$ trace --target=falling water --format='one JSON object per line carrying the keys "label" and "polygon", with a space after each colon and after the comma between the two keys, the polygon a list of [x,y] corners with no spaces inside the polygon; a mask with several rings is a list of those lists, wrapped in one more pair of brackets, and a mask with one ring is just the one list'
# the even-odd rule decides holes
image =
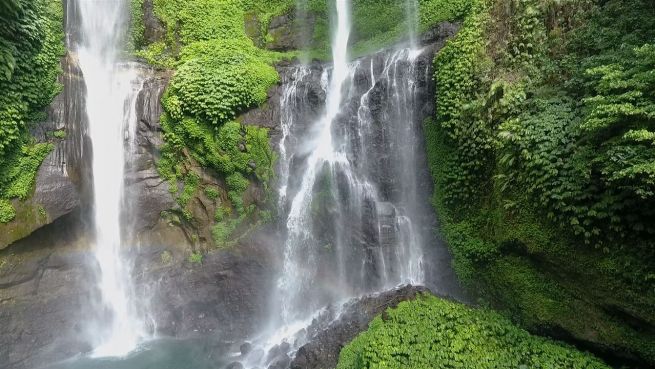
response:
{"label": "falling water", "polygon": [[[311,221],[311,205],[314,186],[324,165],[333,165],[346,160],[336,149],[333,139],[333,124],[340,110],[344,85],[350,77],[347,52],[350,33],[350,5],[348,0],[336,0],[337,23],[332,45],[333,61],[333,68],[330,75],[325,112],[316,125],[317,134],[313,139],[311,151],[305,165],[305,172],[299,190],[292,199],[286,225],[288,233],[284,251],[284,271],[279,281],[279,285],[282,320],[287,324],[301,317],[307,310],[298,311],[303,297],[304,290],[307,286],[306,272],[316,268],[317,258],[311,247],[306,247],[312,242]],[[316,306],[305,305],[303,307],[316,308]]]}
{"label": "falling water", "polygon": [[410,44],[410,48],[413,49],[417,48],[418,41],[417,41],[419,17],[419,9],[418,0],[406,0],[405,3],[406,13],[406,17],[408,25],[408,29]]}
{"label": "falling water", "polygon": [[[381,52],[351,63],[346,56],[350,30],[348,1],[336,1],[337,23],[333,41],[333,65],[320,69],[300,65],[289,74],[281,102],[282,122],[280,196],[280,212],[286,215],[286,240],[284,248],[284,269],[278,283],[278,302],[282,322],[286,324],[305,319],[322,307],[349,297],[396,286],[403,283],[422,284],[425,279],[423,246],[429,241],[430,224],[425,224],[428,217],[418,180],[420,161],[416,153],[422,148],[417,101],[418,81],[427,81],[429,64],[419,68],[417,61],[422,52],[415,44],[395,50]],[[323,114],[307,127],[307,115],[300,106],[307,105],[308,85],[315,84],[318,72],[326,96]],[[409,18],[413,8],[407,4]]]}
{"label": "falling water", "polygon": [[[286,349],[291,356],[308,339],[306,327],[324,316],[338,317],[340,302],[349,298],[390,288],[403,284],[422,284],[426,283],[425,246],[434,242],[433,236],[434,216],[428,202],[430,189],[421,186],[426,166],[423,150],[421,121],[430,114],[429,89],[431,54],[418,47],[415,34],[416,22],[410,20],[411,42],[396,49],[382,51],[355,61],[348,60],[348,41],[350,33],[349,1],[336,0],[336,21],[332,45],[333,65],[314,63],[289,67],[282,75],[283,90],[280,98],[281,139],[279,145],[279,212],[285,233],[283,269],[277,283],[271,327],[252,341],[269,355],[248,355],[241,361],[247,368],[286,367]],[[412,17],[412,8],[408,2],[408,18]]]}
{"label": "falling water", "polygon": [[88,131],[93,149],[92,169],[93,177],[95,234],[95,256],[100,269],[99,284],[102,300],[100,308],[101,319],[94,333],[94,338],[98,346],[94,351],[94,356],[122,356],[133,350],[137,344],[143,330],[133,302],[130,278],[130,269],[121,255],[121,228],[120,215],[123,196],[125,149],[134,135],[135,110],[136,98],[142,83],[136,70],[128,63],[120,63],[119,58],[127,16],[127,5],[121,1],[104,1],[76,0],[80,20],[78,44],[74,48],[83,74],[86,87],[86,110],[88,121]]}
{"label": "falling water", "polygon": [[[418,58],[423,52],[409,47],[381,52],[367,58],[344,64],[339,92],[335,93],[333,79],[338,67],[319,69],[299,65],[288,74],[281,102],[282,138],[280,142],[280,210],[287,211],[284,269],[278,285],[282,318],[288,323],[307,317],[323,306],[359,294],[377,291],[404,283],[423,284],[425,280],[424,245],[431,241],[430,209],[426,205],[427,193],[419,188],[418,173],[423,165],[418,154],[422,146],[420,128],[419,83],[425,84],[429,77],[429,63],[419,66]],[[306,119],[312,115],[310,104],[311,86],[317,84],[316,80],[322,80],[327,92],[325,114],[308,126]],[[339,105],[333,104],[335,96],[340,99]]]}

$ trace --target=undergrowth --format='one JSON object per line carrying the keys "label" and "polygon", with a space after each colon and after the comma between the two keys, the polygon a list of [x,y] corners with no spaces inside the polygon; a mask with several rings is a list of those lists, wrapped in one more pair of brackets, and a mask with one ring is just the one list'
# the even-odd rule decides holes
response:
{"label": "undergrowth", "polygon": [[[655,275],[654,256],[655,162],[652,127],[655,120],[655,82],[654,75],[655,9],[647,1],[537,0],[474,1],[459,33],[436,57],[437,115],[425,123],[428,154],[436,189],[433,202],[442,220],[443,232],[453,252],[455,268],[461,279],[484,302],[501,309],[516,321],[533,330],[565,329],[575,338],[608,346],[617,353],[655,363],[655,339],[648,329],[635,328],[633,318],[643,327],[655,325]],[[628,319],[605,309],[603,305],[631,313]]]}
{"label": "undergrowth", "polygon": [[61,72],[59,60],[64,53],[63,36],[63,10],[61,2],[57,0],[8,0],[3,3],[3,12],[0,16],[0,92],[0,161],[0,224],[12,221],[17,214],[10,201],[14,199],[24,200],[32,194],[36,174],[41,163],[54,146],[48,143],[36,143],[29,132],[30,125],[43,121],[45,117],[44,109],[61,90],[61,86],[57,82],[57,77]]}
{"label": "undergrowth", "polygon": [[591,355],[577,351],[572,347],[544,338],[534,336],[512,324],[509,320],[494,312],[468,308],[461,304],[439,299],[433,296],[426,295],[411,301],[401,302],[397,308],[388,310],[381,316],[376,317],[370,324],[367,330],[342,349],[337,369],[412,368],[420,369],[457,368],[551,368],[606,369],[610,368]]}

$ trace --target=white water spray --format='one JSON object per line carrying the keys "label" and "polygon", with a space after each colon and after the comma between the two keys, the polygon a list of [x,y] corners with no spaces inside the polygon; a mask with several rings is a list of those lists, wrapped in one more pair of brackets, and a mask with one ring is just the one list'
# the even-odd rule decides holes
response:
{"label": "white water spray", "polygon": [[283,269],[278,281],[269,328],[251,340],[258,349],[243,357],[236,355],[247,368],[284,367],[302,345],[330,319],[339,319],[339,307],[351,298],[382,291],[404,284],[423,285],[431,278],[434,264],[426,265],[428,248],[434,241],[432,231],[434,216],[428,202],[429,190],[423,186],[425,165],[422,150],[421,122],[427,115],[430,69],[430,48],[420,49],[417,37],[417,0],[405,0],[409,38],[400,48],[383,50],[353,62],[348,61],[348,41],[350,34],[350,3],[344,0],[335,0],[336,15],[333,19],[333,65],[310,64],[291,67],[282,74],[284,88],[280,101],[281,124],[279,194],[278,211],[284,218],[281,226],[285,231]]}
{"label": "white water spray", "polygon": [[102,317],[94,334],[97,346],[93,353],[94,356],[123,356],[134,349],[142,335],[143,329],[133,302],[133,293],[130,279],[131,269],[121,254],[121,226],[120,217],[123,192],[126,141],[134,136],[136,99],[142,83],[135,68],[128,63],[119,63],[119,53],[121,49],[127,16],[127,8],[123,1],[104,1],[76,0],[80,18],[80,41],[75,49],[86,86],[86,112],[88,120],[88,130],[93,149],[93,162],[94,217],[96,234],[95,247],[95,256],[100,269],[99,284],[102,300],[99,313]]}
{"label": "white water spray", "polygon": [[[317,176],[324,163],[331,163],[337,160],[332,134],[333,124],[340,110],[344,85],[349,76],[348,59],[348,45],[350,34],[350,4],[348,0],[336,0],[337,23],[332,43],[333,61],[333,68],[329,84],[325,112],[318,124],[318,135],[314,138],[312,150],[306,164],[306,171],[303,177],[300,189],[291,202],[291,207],[287,220],[288,239],[285,245],[284,271],[278,283],[279,290],[281,294],[281,307],[282,319],[285,324],[302,317],[295,309],[299,304],[306,279],[301,275],[302,269],[299,264],[298,249],[312,236],[308,233],[311,228],[311,213],[310,209],[312,193]],[[312,268],[312,260],[308,260],[307,268]]]}
{"label": "white water spray", "polygon": [[418,45],[419,20],[419,7],[418,0],[405,0],[406,13],[406,17],[408,25],[409,38],[410,42],[410,48],[413,50],[417,49]]}

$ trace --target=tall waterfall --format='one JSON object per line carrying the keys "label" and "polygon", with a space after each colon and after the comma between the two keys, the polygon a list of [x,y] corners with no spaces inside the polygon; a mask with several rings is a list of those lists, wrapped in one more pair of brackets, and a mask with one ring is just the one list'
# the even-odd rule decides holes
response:
{"label": "tall waterfall", "polygon": [[418,43],[417,39],[419,28],[419,7],[418,0],[405,0],[406,14],[410,44],[410,47],[414,49],[416,48]]}
{"label": "tall waterfall", "polygon": [[[283,77],[284,89],[281,101],[280,181],[279,192],[280,213],[286,217],[283,271],[278,282],[277,303],[282,322],[289,324],[309,318],[320,308],[347,298],[396,286],[404,283],[421,284],[425,283],[424,246],[432,240],[428,191],[421,188],[419,177],[425,163],[420,154],[422,149],[421,120],[425,117],[418,102],[421,86],[423,94],[429,79],[429,64],[417,62],[424,51],[419,49],[414,35],[409,45],[393,50],[386,50],[351,63],[347,56],[350,27],[349,1],[337,0],[336,5],[336,24],[332,42],[333,64],[329,66],[307,65],[296,66]],[[325,104],[317,115],[309,102],[311,95],[323,95]],[[414,5],[407,4],[408,18],[417,11]],[[310,91],[319,84],[322,91]],[[414,31],[416,22],[410,19],[411,27]]]}
{"label": "tall waterfall", "polygon": [[123,199],[125,148],[134,137],[136,99],[142,83],[136,70],[128,63],[120,63],[120,57],[129,9],[123,1],[103,1],[75,0],[80,21],[77,45],[71,45],[77,55],[86,86],[85,100],[89,134],[93,151],[92,167],[93,178],[95,235],[95,255],[99,269],[99,285],[102,301],[99,307],[100,318],[93,332],[97,347],[94,351],[95,356],[121,356],[134,349],[142,332],[142,326],[137,316],[130,279],[130,268],[121,253],[121,225],[120,216]]}
{"label": "tall waterfall", "polygon": [[[283,246],[283,265],[274,295],[271,327],[253,340],[260,349],[241,359],[246,368],[286,367],[297,349],[312,338],[312,330],[337,318],[343,302],[347,299],[396,287],[402,284],[425,284],[450,272],[442,257],[430,245],[436,244],[433,232],[435,220],[429,201],[431,189],[422,136],[422,120],[433,114],[430,65],[434,49],[418,47],[415,20],[409,20],[410,42],[393,49],[384,50],[354,61],[348,59],[350,28],[350,5],[348,0],[336,0],[332,46],[333,64],[315,62],[282,68],[282,92],[280,97],[279,188],[278,214],[285,239]],[[415,19],[416,8],[407,4],[407,17]],[[448,293],[450,285],[434,291]],[[256,354],[267,349],[268,355]]]}
{"label": "tall waterfall", "polygon": [[336,0],[337,25],[332,44],[333,60],[333,67],[329,79],[328,92],[325,111],[316,126],[316,135],[312,139],[309,156],[305,165],[305,172],[299,189],[291,201],[291,205],[286,224],[288,232],[287,239],[284,250],[285,257],[283,274],[279,282],[281,310],[283,321],[287,323],[298,318],[298,307],[308,307],[301,302],[304,298],[303,294],[307,283],[307,271],[314,269],[317,260],[314,254],[315,249],[310,246],[313,236],[311,229],[311,206],[315,184],[325,165],[332,166],[347,162],[338,150],[333,135],[333,125],[340,111],[344,86],[350,77],[347,52],[350,33],[350,17],[349,0]]}

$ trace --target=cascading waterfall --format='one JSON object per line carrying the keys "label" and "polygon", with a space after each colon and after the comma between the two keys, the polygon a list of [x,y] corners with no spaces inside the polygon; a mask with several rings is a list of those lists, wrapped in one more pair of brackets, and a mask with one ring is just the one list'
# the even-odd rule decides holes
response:
{"label": "cascading waterfall", "polygon": [[415,49],[417,48],[418,40],[417,40],[419,16],[419,9],[418,0],[406,0],[405,3],[406,13],[406,17],[408,25],[408,29],[409,37],[410,48]]}
{"label": "cascading waterfall", "polygon": [[[377,291],[404,283],[423,284],[425,279],[423,246],[431,239],[430,223],[425,224],[431,211],[425,206],[426,194],[420,191],[417,175],[422,164],[417,155],[422,146],[417,101],[418,78],[425,82],[429,77],[428,65],[420,69],[416,61],[422,52],[408,47],[379,53],[369,58],[347,64],[342,100],[336,113],[331,114],[330,132],[326,132],[324,117],[314,124],[321,127],[317,135],[315,126],[306,127],[302,118],[308,115],[301,107],[307,103],[308,87],[318,71],[300,65],[291,72],[282,99],[282,139],[280,143],[280,210],[288,209],[284,269],[279,286],[282,315],[288,322],[307,317],[323,306],[358,294]],[[321,72],[323,81],[334,71],[329,67]],[[311,139],[316,148],[309,148],[301,143]],[[328,87],[326,104],[329,110],[330,91]]]}
{"label": "cascading waterfall", "polygon": [[305,165],[305,173],[300,184],[300,188],[293,198],[287,219],[286,226],[288,233],[284,251],[284,272],[279,281],[280,301],[282,320],[286,324],[300,318],[307,312],[306,308],[315,309],[311,304],[302,304],[304,291],[307,287],[307,272],[317,267],[317,258],[313,248],[309,246],[312,242],[311,221],[311,204],[314,186],[324,165],[332,166],[340,162],[347,163],[346,159],[336,150],[333,138],[333,124],[339,114],[344,86],[350,77],[348,65],[348,43],[350,35],[350,5],[348,0],[336,0],[337,24],[332,43],[333,63],[328,90],[325,112],[317,124],[317,134],[313,139],[309,155]]}
{"label": "cascading waterfall", "polygon": [[[349,6],[348,1],[336,1],[336,27],[333,38],[333,65],[329,67],[297,66],[286,76],[285,87],[281,101],[281,120],[279,209],[286,216],[283,272],[278,282],[277,304],[282,325],[295,326],[297,322],[305,321],[323,307],[347,298],[396,286],[404,283],[421,284],[425,283],[424,245],[431,241],[430,209],[426,206],[427,192],[419,188],[419,168],[424,165],[418,154],[422,147],[418,99],[418,85],[429,80],[429,64],[418,65],[418,59],[424,52],[416,44],[416,2],[409,0],[406,5],[411,36],[408,46],[381,52],[351,63],[346,55],[350,31]],[[319,78],[325,98],[324,111],[317,118],[307,111],[309,88]]]}
{"label": "cascading waterfall", "polygon": [[136,69],[128,63],[120,63],[119,58],[127,16],[127,5],[121,1],[100,1],[76,0],[80,20],[78,44],[72,47],[77,56],[86,86],[85,104],[88,121],[88,132],[93,149],[92,169],[93,177],[95,233],[95,255],[99,269],[99,288],[102,300],[99,310],[101,317],[93,333],[97,346],[93,353],[96,356],[123,356],[134,349],[143,331],[134,303],[130,279],[131,270],[121,254],[121,207],[123,196],[125,149],[134,136],[136,98],[143,83]]}
{"label": "cascading waterfall", "polygon": [[[350,3],[344,0],[336,0],[336,23],[332,41],[333,65],[313,63],[289,67],[282,75],[283,90],[280,101],[281,137],[279,145],[279,212],[285,237],[283,267],[274,296],[271,327],[253,342],[259,349],[241,359],[246,368],[286,367],[290,356],[309,338],[307,328],[310,323],[328,324],[339,316],[341,302],[352,297],[384,290],[403,284],[423,284],[428,280],[425,262],[426,245],[433,243],[434,216],[428,200],[430,189],[422,185],[427,175],[420,122],[430,114],[430,53],[418,47],[416,36],[416,21],[409,20],[410,42],[396,49],[382,51],[356,61],[348,61],[348,41],[350,33]],[[409,3],[407,9],[408,19],[416,15]],[[268,356],[256,353],[268,350]]]}

